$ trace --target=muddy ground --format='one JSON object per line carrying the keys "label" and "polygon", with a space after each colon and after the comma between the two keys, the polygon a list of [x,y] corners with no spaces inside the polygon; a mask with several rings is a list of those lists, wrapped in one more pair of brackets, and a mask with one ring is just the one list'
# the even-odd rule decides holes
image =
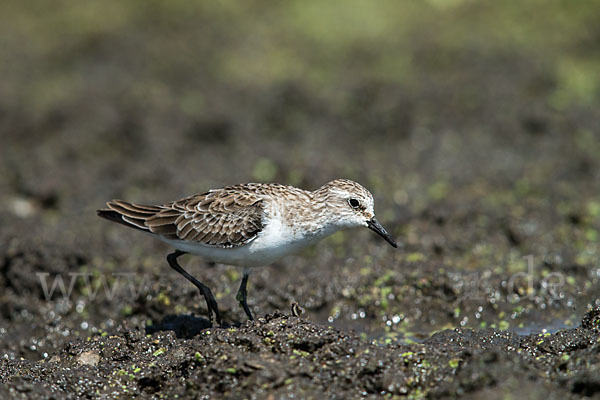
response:
{"label": "muddy ground", "polygon": [[[0,114],[0,397],[5,398],[220,398],[324,398],[388,397],[557,398],[600,397],[600,77],[599,10],[595,2],[508,4],[504,2],[436,1],[339,8],[319,2],[212,4],[123,2],[30,4],[9,1],[0,6],[1,55]],[[187,256],[181,262],[214,292],[228,326],[209,327],[203,298],[165,263],[169,248],[145,235],[99,219],[94,212],[112,197],[153,204],[215,187],[247,181],[275,181],[313,189],[338,176],[360,181],[374,193],[378,218],[401,244],[397,251],[367,229],[339,233],[300,254],[252,272],[248,300],[257,320],[249,322],[235,300],[241,270]],[[304,313],[291,312],[295,302]]]}

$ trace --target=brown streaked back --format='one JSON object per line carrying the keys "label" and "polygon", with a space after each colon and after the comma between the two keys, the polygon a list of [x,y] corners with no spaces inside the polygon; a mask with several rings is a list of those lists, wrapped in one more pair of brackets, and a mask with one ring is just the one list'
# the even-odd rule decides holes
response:
{"label": "brown streaked back", "polygon": [[251,186],[238,185],[191,196],[177,201],[157,206],[140,205],[120,200],[114,200],[107,203],[108,209],[97,210],[98,216],[134,228],[153,233],[169,239],[190,241],[218,247],[227,248],[241,246],[253,240],[263,228],[264,206],[262,196],[256,193]]}

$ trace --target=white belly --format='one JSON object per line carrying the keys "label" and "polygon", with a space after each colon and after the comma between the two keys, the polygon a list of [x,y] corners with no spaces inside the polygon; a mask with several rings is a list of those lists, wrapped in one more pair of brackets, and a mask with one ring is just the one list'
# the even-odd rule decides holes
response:
{"label": "white belly", "polygon": [[267,265],[287,255],[292,254],[332,233],[324,231],[310,235],[301,229],[293,229],[278,218],[270,218],[269,222],[253,241],[245,245],[231,248],[223,248],[202,244],[202,243],[168,239],[161,237],[163,241],[182,251],[201,256],[207,260],[226,264],[247,267],[253,267]]}

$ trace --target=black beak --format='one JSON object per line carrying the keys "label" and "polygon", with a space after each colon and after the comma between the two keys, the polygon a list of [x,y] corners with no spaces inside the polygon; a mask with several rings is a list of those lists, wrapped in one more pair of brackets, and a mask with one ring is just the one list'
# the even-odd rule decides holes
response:
{"label": "black beak", "polygon": [[395,248],[397,248],[397,244],[388,233],[375,217],[374,217],[368,221],[367,220],[367,224],[368,228],[372,230],[385,239],[389,244]]}

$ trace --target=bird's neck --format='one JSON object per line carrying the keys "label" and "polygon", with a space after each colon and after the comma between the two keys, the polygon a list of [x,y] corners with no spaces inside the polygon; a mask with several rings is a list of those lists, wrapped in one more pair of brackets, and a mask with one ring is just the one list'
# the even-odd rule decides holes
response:
{"label": "bird's neck", "polygon": [[336,223],[335,213],[325,194],[318,191],[306,192],[304,197],[292,207],[288,207],[285,211],[293,222],[294,227],[301,229],[309,235],[321,238],[335,233],[339,228]]}

